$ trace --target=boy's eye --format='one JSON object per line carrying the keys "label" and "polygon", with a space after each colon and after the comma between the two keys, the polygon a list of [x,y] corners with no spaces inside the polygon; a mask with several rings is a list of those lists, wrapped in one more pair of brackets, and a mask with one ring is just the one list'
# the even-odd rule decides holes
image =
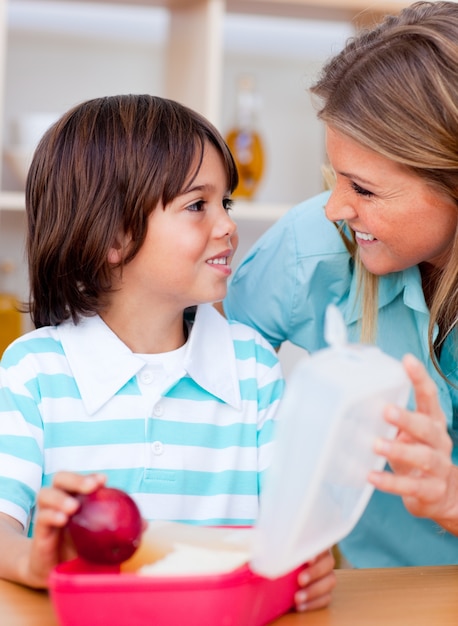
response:
{"label": "boy's eye", "polygon": [[364,196],[370,196],[374,195],[369,191],[361,187],[357,184],[354,182],[352,182],[351,185],[353,190],[358,194]]}
{"label": "boy's eye", "polygon": [[228,211],[232,210],[234,205],[234,201],[230,198],[226,198],[224,199],[223,200],[223,206],[226,211]]}
{"label": "boy's eye", "polygon": [[190,211],[198,212],[203,210],[204,202],[203,200],[199,200],[187,206],[186,209]]}

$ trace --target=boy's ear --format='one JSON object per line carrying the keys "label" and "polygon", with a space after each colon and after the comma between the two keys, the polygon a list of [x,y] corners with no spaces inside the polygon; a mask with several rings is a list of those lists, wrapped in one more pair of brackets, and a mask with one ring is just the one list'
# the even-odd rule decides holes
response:
{"label": "boy's ear", "polygon": [[131,237],[125,234],[116,237],[115,241],[113,243],[112,247],[109,248],[108,253],[108,262],[113,265],[118,265],[123,261],[127,254],[129,246],[131,242]]}

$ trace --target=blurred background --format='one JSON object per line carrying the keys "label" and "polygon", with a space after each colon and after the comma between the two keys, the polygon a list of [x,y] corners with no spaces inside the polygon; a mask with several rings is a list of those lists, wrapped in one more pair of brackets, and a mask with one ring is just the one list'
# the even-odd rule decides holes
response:
{"label": "blurred background", "polygon": [[249,79],[253,109],[252,123],[262,141],[263,167],[261,179],[252,198],[241,199],[234,211],[241,239],[237,262],[258,236],[294,204],[322,190],[323,186],[320,168],[324,158],[323,128],[316,118],[307,90],[325,60],[337,52],[355,31],[356,18],[373,21],[386,9],[392,10],[406,3],[351,0],[346,2],[290,0],[286,2],[274,1],[172,0],[161,2],[91,2],[23,0],[0,0],[4,15],[2,125],[2,165],[0,203],[0,293],[23,299],[27,297],[27,280],[24,256],[25,217],[23,207],[23,191],[28,162],[39,137],[55,118],[78,102],[94,97],[123,93],[149,93],[176,98],[206,114],[225,135],[237,124],[241,80]]}
{"label": "blurred background", "polygon": [[[81,100],[107,94],[144,92],[166,95],[165,79],[169,12],[166,8],[89,2],[50,2],[11,0],[7,4],[8,25],[4,113],[4,147],[14,146],[20,138],[18,128],[25,116],[40,114],[45,124],[47,115],[60,114]],[[322,157],[321,129],[314,118],[306,87],[327,57],[339,49],[353,30],[352,25],[344,21],[323,21],[255,15],[226,14],[223,26],[223,62],[219,120],[214,120],[224,132],[234,121],[238,77],[251,74],[259,97],[257,123],[266,145],[266,171],[256,199],[272,202],[294,203],[318,189],[320,185],[317,166]],[[8,164],[4,169],[3,188],[18,189],[18,183]],[[313,146],[320,152],[314,154]]]}

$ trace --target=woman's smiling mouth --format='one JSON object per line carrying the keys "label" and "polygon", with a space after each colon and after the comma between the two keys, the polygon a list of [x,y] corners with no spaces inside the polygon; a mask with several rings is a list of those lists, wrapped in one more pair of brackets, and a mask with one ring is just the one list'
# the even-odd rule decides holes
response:
{"label": "woman's smiling mouth", "polygon": [[354,231],[356,239],[359,239],[365,241],[372,242],[370,241],[374,241],[377,239],[374,236],[368,233],[358,232],[360,231]]}

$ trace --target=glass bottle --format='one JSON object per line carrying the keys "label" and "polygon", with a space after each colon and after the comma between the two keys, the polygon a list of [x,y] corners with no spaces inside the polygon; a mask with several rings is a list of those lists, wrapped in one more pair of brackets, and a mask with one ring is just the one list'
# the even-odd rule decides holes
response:
{"label": "glass bottle", "polygon": [[251,200],[255,195],[263,176],[265,156],[263,141],[256,127],[256,119],[259,106],[259,97],[256,92],[253,77],[245,74],[238,81],[237,87],[235,125],[230,129],[225,138],[228,145],[232,152],[237,165],[239,176],[239,184],[232,197],[237,198]]}

